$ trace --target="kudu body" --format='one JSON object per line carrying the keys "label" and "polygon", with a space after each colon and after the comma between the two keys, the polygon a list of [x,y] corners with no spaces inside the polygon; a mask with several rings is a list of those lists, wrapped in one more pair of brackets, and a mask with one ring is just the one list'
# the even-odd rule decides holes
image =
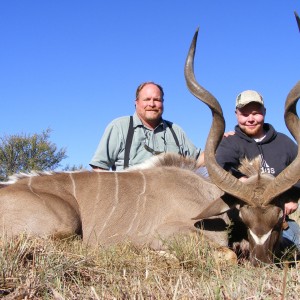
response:
{"label": "kudu body", "polygon": [[[188,234],[199,230],[196,224],[202,219],[203,232],[209,240],[218,245],[227,246],[229,242],[226,227],[228,220],[226,212],[239,208],[240,217],[233,215],[234,223],[242,221],[248,230],[248,237],[246,230],[236,240],[248,239],[252,262],[260,261],[271,262],[274,248],[280,237],[285,192],[300,179],[300,156],[275,179],[266,174],[260,174],[259,170],[244,184],[222,169],[215,160],[215,152],[224,132],[224,120],[221,108],[217,100],[196,82],[194,77],[193,64],[198,31],[191,45],[185,67],[185,75],[188,87],[195,96],[208,105],[213,114],[213,121],[206,145],[205,154],[205,161],[210,177],[210,181],[198,175],[196,162],[171,154],[154,157],[143,165],[124,172],[91,172],[59,173],[51,175],[26,176],[0,189],[0,224],[2,233],[11,236],[26,232],[33,235],[44,236],[65,236],[77,233],[82,235],[84,242],[94,245],[108,245],[123,242],[128,240],[137,245],[147,245],[159,250],[163,245],[163,241],[179,234]],[[295,106],[300,94],[300,81],[287,97],[285,118],[288,128],[299,144],[300,138],[300,126]]]}
{"label": "kudu body", "polygon": [[[19,178],[17,182],[0,189],[0,220],[3,232],[11,236],[22,232],[26,232],[32,235],[62,237],[75,234],[82,234],[84,242],[91,244],[111,245],[129,240],[136,245],[148,245],[155,249],[161,249],[163,241],[176,234],[184,234],[198,231],[192,218],[196,216],[207,203],[217,198],[223,194],[215,185],[196,174],[196,162],[173,154],[154,157],[145,166],[122,172],[92,172],[86,171],[70,173],[59,173],[51,175],[26,176]],[[222,245],[227,246],[227,236],[221,232],[217,239]]]}

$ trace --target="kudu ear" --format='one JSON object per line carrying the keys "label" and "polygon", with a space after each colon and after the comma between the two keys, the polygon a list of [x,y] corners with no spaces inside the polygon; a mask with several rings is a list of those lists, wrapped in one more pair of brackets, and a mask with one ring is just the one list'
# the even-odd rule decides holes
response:
{"label": "kudu ear", "polygon": [[192,219],[192,220],[196,220],[205,219],[210,217],[219,215],[223,213],[224,213],[240,204],[236,199],[226,194],[219,198],[218,198],[210,203],[200,214],[193,218]]}

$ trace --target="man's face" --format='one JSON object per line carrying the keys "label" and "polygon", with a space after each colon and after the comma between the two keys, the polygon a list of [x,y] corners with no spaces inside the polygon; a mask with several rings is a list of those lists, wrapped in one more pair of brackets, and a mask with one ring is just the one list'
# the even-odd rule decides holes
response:
{"label": "man's face", "polygon": [[159,123],[161,119],[163,111],[163,101],[160,89],[156,85],[152,84],[146,84],[139,93],[138,97],[135,102],[136,106],[136,111],[139,117],[143,122],[146,125],[154,129]]}
{"label": "man's face", "polygon": [[258,103],[254,102],[251,102],[242,108],[236,109],[236,115],[238,123],[239,126],[244,133],[253,138],[260,138],[264,136],[263,124],[264,124],[265,109],[263,106]]}

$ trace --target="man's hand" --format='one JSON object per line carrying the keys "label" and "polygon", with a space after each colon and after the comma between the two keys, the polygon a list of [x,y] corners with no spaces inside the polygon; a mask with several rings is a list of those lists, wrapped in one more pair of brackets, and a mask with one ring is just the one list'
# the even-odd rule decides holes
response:
{"label": "man's hand", "polygon": [[294,202],[287,202],[286,204],[285,202],[284,212],[285,210],[285,215],[289,215],[296,211],[298,207],[298,203]]}
{"label": "man's hand", "polygon": [[223,137],[227,137],[231,135],[234,135],[236,133],[233,131],[228,131],[230,132],[225,132],[223,135]]}

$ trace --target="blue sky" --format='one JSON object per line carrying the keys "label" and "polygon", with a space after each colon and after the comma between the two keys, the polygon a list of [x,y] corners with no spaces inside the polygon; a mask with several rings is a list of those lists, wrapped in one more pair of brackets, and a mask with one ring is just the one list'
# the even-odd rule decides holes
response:
{"label": "blue sky", "polygon": [[183,71],[184,63],[190,43],[196,28],[200,27],[195,62],[196,79],[220,101],[226,121],[226,130],[232,130],[236,122],[234,112],[234,101],[237,94],[245,89],[255,89],[263,95],[267,109],[267,121],[273,124],[277,130],[288,134],[283,118],[284,102],[289,91],[300,78],[300,36],[294,16],[294,10],[300,12],[300,0],[253,0],[249,1],[183,0],[126,1],[30,0],[1,0],[0,5],[0,135],[39,133],[48,128],[52,129],[50,140],[60,148],[66,147],[68,158],[62,161],[62,165],[82,165],[87,167],[108,122],[117,117],[132,114],[134,110],[134,99],[136,87],[143,81],[154,81],[161,84],[165,91],[165,118],[181,125],[197,147],[204,148],[211,121],[211,114],[207,107],[189,93],[186,87]]}

